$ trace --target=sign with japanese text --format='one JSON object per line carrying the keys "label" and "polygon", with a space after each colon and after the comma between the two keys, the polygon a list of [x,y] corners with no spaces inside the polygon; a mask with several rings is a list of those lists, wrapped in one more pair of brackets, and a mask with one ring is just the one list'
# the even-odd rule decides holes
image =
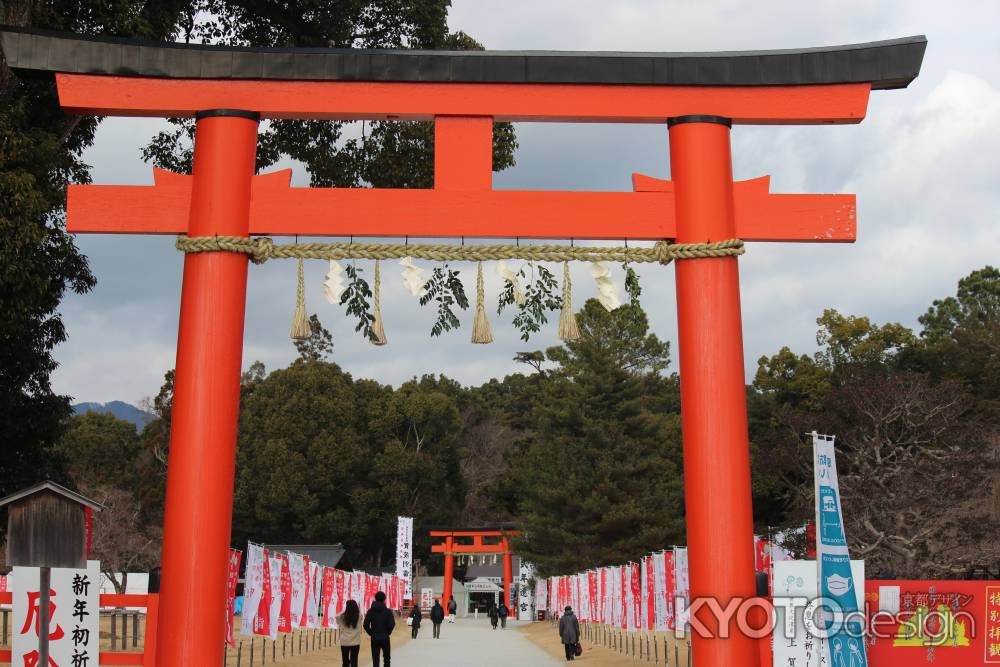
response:
{"label": "sign with japanese text", "polygon": [[95,667],[99,664],[100,568],[98,561],[89,561],[86,569],[51,568],[49,592],[49,628],[42,629],[41,612],[40,569],[35,567],[15,567],[10,576],[10,586],[13,597],[12,664],[27,667],[39,667],[39,640],[43,632],[47,632],[49,640],[49,667]]}
{"label": "sign with japanese text", "polygon": [[929,580],[880,580],[866,582],[865,597],[869,612],[868,656],[871,667],[917,667],[929,665],[936,667],[974,667],[1000,664],[1000,581]]}
{"label": "sign with japanese text", "polygon": [[407,601],[412,599],[413,533],[413,518],[399,516],[397,524],[397,543],[396,566],[396,575],[406,581],[404,597]]}
{"label": "sign with japanese text", "polygon": [[[773,644],[773,666],[778,667],[825,667],[830,665],[851,667],[851,663],[847,656],[840,662],[831,662],[829,657],[823,655],[824,640],[809,631],[813,626],[812,619],[815,608],[808,605],[817,599],[819,590],[818,571],[815,561],[794,560],[774,562],[773,594],[775,603],[775,626]],[[854,560],[851,564],[853,580],[859,584],[857,590],[853,590],[856,605],[863,609],[864,573],[864,561]],[[884,667],[896,667],[892,662]]]}
{"label": "sign with japanese text", "polygon": [[864,608],[858,600],[858,582],[853,578],[843,519],[833,437],[813,434],[817,538],[817,564],[819,575],[819,592],[823,602],[822,622],[830,635],[824,649],[831,664],[854,664],[858,667],[867,667],[866,647],[863,637],[864,622],[854,613]]}
{"label": "sign with japanese text", "polygon": [[518,592],[518,603],[517,608],[519,620],[526,621],[534,620],[534,597],[532,591],[532,584],[534,577],[534,568],[532,564],[521,558],[517,588]]}

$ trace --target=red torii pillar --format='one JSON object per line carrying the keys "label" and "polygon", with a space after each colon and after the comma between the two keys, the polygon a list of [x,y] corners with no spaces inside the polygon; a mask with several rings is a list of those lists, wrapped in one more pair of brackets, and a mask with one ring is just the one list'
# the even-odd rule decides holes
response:
{"label": "red torii pillar", "polygon": [[[727,55],[505,55],[485,61],[459,54],[226,51],[185,47],[75,40],[74,36],[24,35],[4,29],[0,34],[10,67],[55,73],[62,107],[71,113],[105,116],[198,117],[193,177],[155,171],[155,186],[70,186],[66,223],[69,232],[183,234],[198,236],[290,235],[618,239],[699,242],[722,240],[851,242],[855,237],[855,203],[853,195],[774,195],[765,179],[732,183],[728,121],[749,124],[857,123],[864,117],[872,89],[905,87],[918,73],[926,40],[915,38],[838,49]],[[218,664],[222,656],[226,548],[229,544],[247,257],[215,251],[185,258],[165,528],[158,665]],[[753,594],[751,506],[737,259],[725,258],[679,260],[676,271],[692,596],[712,596],[721,604]],[[257,113],[266,118],[435,120],[437,127],[435,188],[426,190],[289,188],[289,172],[253,177]],[[490,166],[494,121],[669,123],[672,183],[635,176],[635,192],[492,191]],[[753,667],[757,647],[729,626],[729,638],[693,638],[698,667]],[[505,577],[512,578],[508,544],[503,548]],[[447,543],[446,569],[461,546]],[[511,79],[489,80],[495,71]]]}

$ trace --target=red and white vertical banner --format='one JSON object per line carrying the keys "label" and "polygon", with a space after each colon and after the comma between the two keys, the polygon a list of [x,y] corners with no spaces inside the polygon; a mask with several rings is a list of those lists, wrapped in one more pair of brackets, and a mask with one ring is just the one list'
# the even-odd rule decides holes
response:
{"label": "red and white vertical banner", "polygon": [[627,566],[621,566],[618,568],[619,574],[619,582],[620,596],[618,601],[619,611],[619,616],[618,621],[622,629],[628,630],[628,593],[629,587],[628,583],[629,577]]}
{"label": "red and white vertical banner", "polygon": [[624,628],[629,631],[638,625],[634,618],[638,605],[634,599],[634,594],[638,591],[639,585],[633,586],[632,578],[633,574],[632,564],[630,562],[625,568],[625,574],[623,581],[625,588],[625,623]]}
{"label": "red and white vertical banner", "polygon": [[311,566],[309,556],[302,556],[302,561],[304,584],[304,589],[303,593],[304,597],[300,613],[300,627],[306,628],[309,627],[309,609],[311,594]]}
{"label": "red and white vertical banner", "polygon": [[640,630],[642,618],[642,582],[641,575],[642,569],[640,563],[630,563],[631,575],[630,581],[631,587],[631,601],[632,605],[631,610],[630,628],[633,630]]}
{"label": "red and white vertical banner", "polygon": [[605,567],[600,569],[601,596],[600,605],[601,603],[600,618],[602,623],[610,623],[609,612],[610,607],[609,602],[609,568]]}
{"label": "red and white vertical banner", "polygon": [[666,589],[666,553],[661,552],[653,556],[654,601],[654,630],[658,632],[664,632],[668,631],[667,620]]}
{"label": "red and white vertical banner", "polygon": [[396,565],[396,575],[404,579],[406,583],[404,594],[406,600],[412,600],[413,530],[413,518],[399,516],[397,522],[397,542]]}
{"label": "red and white vertical banner", "polygon": [[535,593],[535,607],[536,611],[549,611],[549,587],[551,579],[541,579],[536,580]]}
{"label": "red and white vertical banner", "polygon": [[293,626],[293,580],[291,564],[287,554],[281,554],[276,556],[281,560],[281,571],[280,575],[281,589],[281,593],[280,614],[278,618],[278,631],[284,633],[288,633],[292,632]]}
{"label": "red and white vertical banner", "polygon": [[39,641],[44,631],[49,636],[49,666],[97,665],[99,658],[99,621],[100,565],[98,561],[87,561],[87,568],[51,568],[50,573],[49,600],[49,627],[42,629],[40,621],[40,567],[15,567],[10,575],[9,584],[13,599],[12,654],[12,665],[39,665]]}
{"label": "red and white vertical banner", "polygon": [[322,571],[321,598],[320,603],[322,617],[321,624],[321,628],[336,628],[335,613],[335,607],[333,603],[335,584],[335,569],[323,566]]}
{"label": "red and white vertical banner", "polygon": [[650,555],[645,558],[645,567],[644,593],[645,597],[644,604],[644,613],[645,619],[644,628],[649,631],[655,630],[655,618],[656,614],[655,601],[655,587],[654,556]]}
{"label": "red and white vertical banner", "polygon": [[225,620],[226,642],[229,646],[235,646],[236,643],[234,633],[235,599],[239,576],[242,553],[240,550],[230,549],[229,554],[227,577],[227,590]]}
{"label": "red and white vertical banner", "polygon": [[291,614],[290,621],[292,629],[304,627],[306,619],[305,615],[307,590],[306,563],[302,555],[292,552],[288,552],[288,561],[291,579],[291,599],[290,608]]}
{"label": "red and white vertical banner", "polygon": [[322,574],[323,568],[317,563],[314,562],[309,564],[309,582],[307,612],[307,626],[310,628],[320,628],[320,614],[322,591]]}
{"label": "red and white vertical banner", "polygon": [[7,576],[4,575],[0,575],[0,592],[7,592],[8,588],[7,581]]}
{"label": "red and white vertical banner", "polygon": [[261,545],[248,543],[246,553],[246,562],[244,592],[244,602],[241,620],[241,634],[249,636],[261,634],[268,635],[270,628],[270,598],[264,594],[270,592],[270,581],[265,581],[265,568],[266,552]]}
{"label": "red and white vertical banner", "polygon": [[598,585],[598,579],[597,572],[592,570],[587,573],[587,618],[592,623],[596,623],[600,618],[597,612],[597,597],[600,592]]}
{"label": "red and white vertical banner", "polygon": [[336,604],[334,613],[337,615],[344,613],[346,609],[346,603],[348,599],[354,599],[347,597],[347,587],[349,578],[346,572],[339,570],[335,570],[335,584],[334,593]]}
{"label": "red and white vertical banner", "polygon": [[666,621],[668,630],[674,630],[676,626],[676,574],[674,558],[674,553],[672,550],[664,553],[664,567],[666,575],[665,580],[665,593],[667,610]]}
{"label": "red and white vertical banner", "polygon": [[275,640],[281,627],[281,617],[284,592],[282,584],[283,578],[283,560],[276,554],[271,554],[265,558],[269,568],[270,594],[269,617],[269,632],[268,636],[271,640]]}
{"label": "red and white vertical banner", "polygon": [[682,601],[684,605],[683,609],[678,609],[675,603],[675,621],[676,629],[686,631],[689,619],[690,593],[690,588],[688,566],[688,551],[686,547],[675,547],[673,551],[674,559],[674,570],[675,574],[674,583],[675,588],[674,595],[675,601]]}
{"label": "red and white vertical banner", "polygon": [[589,595],[589,582],[586,573],[580,573],[575,576],[577,583],[578,596],[574,608],[579,620],[584,621],[589,621],[589,605],[588,601]]}

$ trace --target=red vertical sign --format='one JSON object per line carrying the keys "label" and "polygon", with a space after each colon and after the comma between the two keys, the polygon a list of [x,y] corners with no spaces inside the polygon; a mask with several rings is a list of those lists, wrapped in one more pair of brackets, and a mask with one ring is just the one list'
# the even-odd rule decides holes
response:
{"label": "red vertical sign", "polygon": [[1000,663],[1000,586],[986,586],[986,603],[984,631],[985,639],[984,659],[986,663]]}
{"label": "red vertical sign", "polygon": [[292,586],[291,573],[288,558],[286,554],[275,554],[281,560],[281,592],[282,596],[278,622],[278,632],[288,633],[292,631],[291,622],[291,608]]}
{"label": "red vertical sign", "polygon": [[667,618],[667,624],[668,630],[675,630],[675,616],[676,576],[674,564],[674,556],[673,551],[667,551],[663,554],[665,562],[665,579]]}
{"label": "red vertical sign", "polygon": [[645,562],[647,576],[646,595],[647,631],[654,631],[656,610],[655,605],[655,579],[654,564],[653,560],[654,556],[651,555],[646,557]]}
{"label": "red vertical sign", "polygon": [[631,575],[630,579],[632,595],[632,608],[633,620],[631,629],[636,630],[641,628],[641,598],[642,594],[641,581],[641,572],[639,563],[634,563],[630,565]]}
{"label": "red vertical sign", "polygon": [[226,619],[226,641],[228,645],[235,646],[234,626],[235,604],[236,591],[238,582],[242,551],[230,548],[229,556],[227,580]]}

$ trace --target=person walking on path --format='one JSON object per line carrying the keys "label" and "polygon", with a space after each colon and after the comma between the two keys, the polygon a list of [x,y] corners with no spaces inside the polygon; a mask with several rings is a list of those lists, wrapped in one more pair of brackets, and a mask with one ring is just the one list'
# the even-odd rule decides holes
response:
{"label": "person walking on path", "polygon": [[509,610],[505,603],[501,602],[498,609],[498,614],[501,626],[501,629],[506,629],[506,624],[507,618],[509,614]]}
{"label": "person walking on path", "polygon": [[493,629],[495,630],[498,625],[499,616],[498,607],[491,601],[488,608],[488,614]]}
{"label": "person walking on path", "polygon": [[394,613],[385,606],[386,593],[380,591],[375,594],[375,599],[365,616],[363,630],[371,637],[371,643],[373,667],[380,667],[380,656],[384,656],[384,667],[390,667],[390,636],[395,626]]}
{"label": "person walking on path", "polygon": [[440,605],[440,600],[436,599],[430,613],[430,618],[433,628],[433,638],[438,639],[440,638],[440,634],[441,626],[445,616],[443,607]]}
{"label": "person walking on path", "polygon": [[559,622],[559,632],[561,641],[564,646],[566,659],[568,661],[575,660],[576,654],[576,648],[579,642],[580,636],[580,629],[579,622],[571,607],[567,606]]}
{"label": "person walking on path", "polygon": [[409,616],[411,628],[411,638],[416,640],[422,619],[422,613],[418,602],[415,601]]}
{"label": "person walking on path", "polygon": [[347,600],[345,607],[345,611],[336,617],[337,624],[340,630],[340,643],[342,658],[342,667],[358,667],[358,663],[362,631],[360,620],[360,608],[355,600]]}
{"label": "person walking on path", "polygon": [[447,604],[447,608],[449,617],[449,623],[455,623],[456,616],[457,610],[457,604],[454,598],[454,596],[450,596],[449,600]]}

